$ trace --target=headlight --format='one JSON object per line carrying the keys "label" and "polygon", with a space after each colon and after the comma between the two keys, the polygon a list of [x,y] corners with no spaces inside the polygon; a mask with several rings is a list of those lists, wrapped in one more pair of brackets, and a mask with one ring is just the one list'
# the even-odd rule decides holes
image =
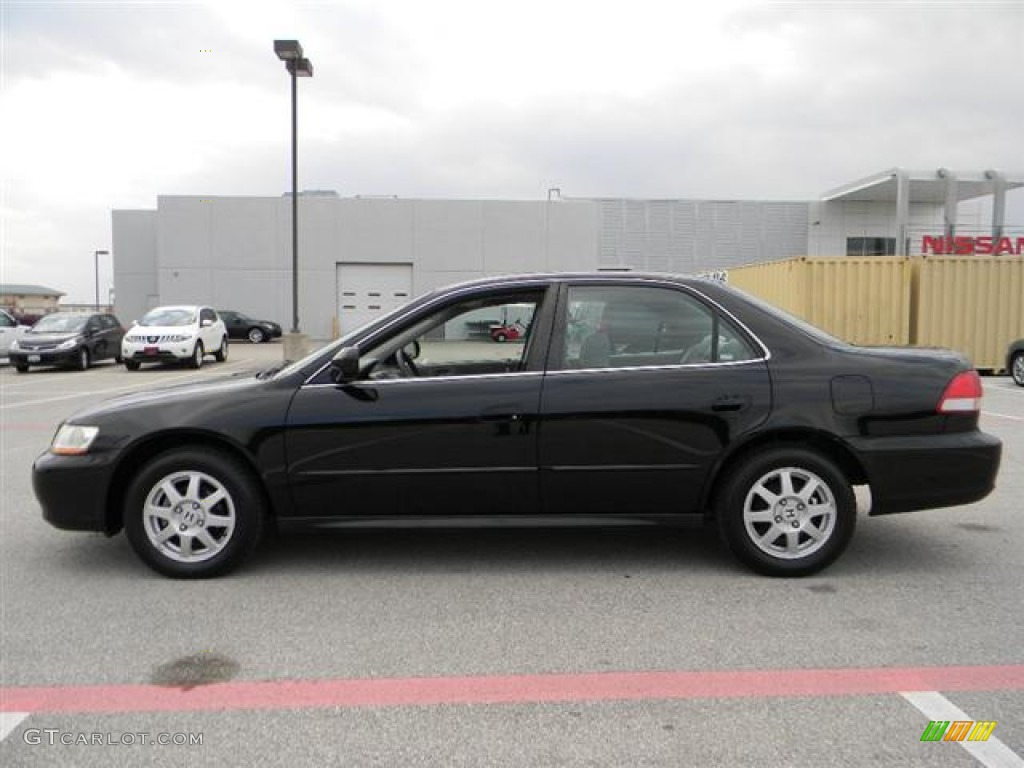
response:
{"label": "headlight", "polygon": [[54,437],[50,449],[51,453],[59,455],[81,455],[86,454],[90,446],[98,435],[99,427],[63,424]]}
{"label": "headlight", "polygon": [[69,350],[74,348],[80,343],[81,339],[79,338],[72,338],[60,343],[57,347],[58,350]]}
{"label": "headlight", "polygon": [[11,343],[9,347],[9,350],[16,351],[20,350],[20,346],[17,340],[16,339],[11,341]]}
{"label": "headlight", "polygon": [[188,341],[193,338],[193,334],[179,334],[175,335],[169,335],[164,337],[165,341],[173,343]]}

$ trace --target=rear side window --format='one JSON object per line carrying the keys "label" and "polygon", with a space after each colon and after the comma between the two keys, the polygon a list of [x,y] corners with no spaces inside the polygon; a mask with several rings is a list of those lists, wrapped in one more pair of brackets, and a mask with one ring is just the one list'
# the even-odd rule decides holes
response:
{"label": "rear side window", "polygon": [[756,352],[732,323],[688,293],[667,288],[644,286],[571,286],[564,318],[565,338],[562,367],[568,369],[614,368],[738,362],[757,358]]}

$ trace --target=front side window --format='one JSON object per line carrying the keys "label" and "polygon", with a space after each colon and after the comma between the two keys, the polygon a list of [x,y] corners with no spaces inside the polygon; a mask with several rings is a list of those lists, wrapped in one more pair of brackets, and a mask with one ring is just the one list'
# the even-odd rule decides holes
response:
{"label": "front side window", "polygon": [[400,378],[481,375],[518,372],[525,369],[532,327],[543,293],[530,292],[479,297],[448,305],[431,313],[361,353],[363,376],[373,380]]}
{"label": "front side window", "polygon": [[753,359],[757,356],[751,346],[730,322],[689,294],[677,290],[646,286],[572,286],[570,290],[564,319],[565,337],[562,365],[563,369],[617,368],[734,362]]}

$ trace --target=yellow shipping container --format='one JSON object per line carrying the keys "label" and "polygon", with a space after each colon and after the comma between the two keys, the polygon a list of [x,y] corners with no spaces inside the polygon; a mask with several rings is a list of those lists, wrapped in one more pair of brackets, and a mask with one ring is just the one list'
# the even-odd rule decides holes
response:
{"label": "yellow shipping container", "polygon": [[728,279],[730,283],[802,318],[837,337],[854,344],[869,345],[899,345],[911,343],[912,267],[908,259],[897,257],[839,258],[799,257],[782,261],[747,266],[728,270]]}
{"label": "yellow shipping container", "polygon": [[997,371],[1005,369],[1005,354],[1010,341],[1024,337],[1024,259],[1017,257],[884,257],[844,258],[802,257],[727,270],[730,283],[804,319],[839,338],[858,345],[909,345],[952,348],[967,355],[977,369]]}
{"label": "yellow shipping container", "polygon": [[916,344],[923,346],[941,346],[958,350],[969,356],[976,368],[984,370],[1001,370],[1005,368],[1005,355],[1011,341],[1024,337],[1024,260],[1019,257],[962,257],[917,258],[917,317]]}

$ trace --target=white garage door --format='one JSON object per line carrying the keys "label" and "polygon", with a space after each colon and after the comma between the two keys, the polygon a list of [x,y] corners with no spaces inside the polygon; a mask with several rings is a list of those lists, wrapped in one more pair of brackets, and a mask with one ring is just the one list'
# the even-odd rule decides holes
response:
{"label": "white garage door", "polygon": [[337,287],[339,328],[342,335],[347,333],[391,310],[408,302],[412,297],[412,264],[373,264],[339,263],[337,267]]}

